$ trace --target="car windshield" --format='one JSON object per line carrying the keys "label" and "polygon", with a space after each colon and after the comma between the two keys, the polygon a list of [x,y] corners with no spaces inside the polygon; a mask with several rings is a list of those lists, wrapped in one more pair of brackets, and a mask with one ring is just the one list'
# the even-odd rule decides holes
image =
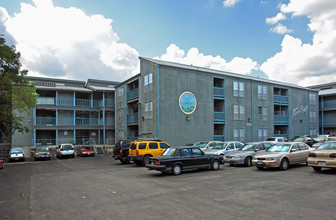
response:
{"label": "car windshield", "polygon": [[221,144],[217,144],[212,148],[215,149],[225,149],[226,147],[229,143],[219,143]]}
{"label": "car windshield", "polygon": [[288,152],[290,148],[290,145],[274,145],[272,146],[266,151],[271,152]]}
{"label": "car windshield", "polygon": [[248,144],[244,146],[241,150],[242,151],[254,151],[256,147],[256,144]]}
{"label": "car windshield", "polygon": [[14,154],[23,153],[21,149],[12,149],[11,152],[12,153]]}
{"label": "car windshield", "polygon": [[328,136],[326,135],[320,135],[314,138],[314,139],[319,142],[320,142],[326,138]]}
{"label": "car windshield", "polygon": [[47,151],[50,149],[47,147],[36,147],[36,151]]}
{"label": "car windshield", "polygon": [[266,141],[276,141],[276,138],[267,138]]}
{"label": "car windshield", "polygon": [[174,148],[168,148],[163,152],[162,156],[174,156],[176,151],[178,150]]}
{"label": "car windshield", "polygon": [[328,143],[324,143],[320,145],[317,149],[320,150],[336,150],[336,142],[326,142]]}
{"label": "car windshield", "polygon": [[62,148],[64,150],[72,150],[72,146],[70,145],[63,145]]}
{"label": "car windshield", "polygon": [[200,148],[204,148],[208,143],[209,142],[201,142],[196,145],[196,146]]}

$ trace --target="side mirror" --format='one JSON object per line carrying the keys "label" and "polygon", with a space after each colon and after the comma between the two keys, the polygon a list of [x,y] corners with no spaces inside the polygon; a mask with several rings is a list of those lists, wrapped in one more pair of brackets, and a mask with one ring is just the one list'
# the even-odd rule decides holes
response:
{"label": "side mirror", "polygon": [[256,152],[260,151],[260,149],[255,149]]}

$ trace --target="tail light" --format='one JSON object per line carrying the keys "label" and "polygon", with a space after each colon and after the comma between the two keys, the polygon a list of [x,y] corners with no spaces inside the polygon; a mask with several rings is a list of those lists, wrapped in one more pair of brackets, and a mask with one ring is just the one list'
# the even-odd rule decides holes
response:
{"label": "tail light", "polygon": [[336,153],[332,153],[332,155],[331,153],[329,157],[332,158],[336,158]]}
{"label": "tail light", "polygon": [[160,162],[154,162],[154,165],[160,166]]}
{"label": "tail light", "polygon": [[316,157],[316,154],[311,152],[310,152],[308,156],[309,157]]}
{"label": "tail light", "polygon": [[9,158],[11,158],[11,154],[9,154]]}
{"label": "tail light", "polygon": [[138,156],[139,155],[139,151],[137,149],[136,151],[136,155]]}
{"label": "tail light", "polygon": [[72,150],[74,150],[74,147],[72,147]]}
{"label": "tail light", "polygon": [[122,155],[122,150],[120,150],[120,155]]}

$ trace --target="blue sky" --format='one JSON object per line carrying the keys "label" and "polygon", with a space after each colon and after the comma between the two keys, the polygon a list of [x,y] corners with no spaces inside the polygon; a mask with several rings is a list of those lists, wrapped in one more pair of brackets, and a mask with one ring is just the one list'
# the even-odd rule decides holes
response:
{"label": "blue sky", "polygon": [[[31,75],[80,79],[94,78],[97,74],[112,80],[123,80],[139,71],[137,56],[161,59],[239,73],[306,85],[324,82],[326,76],[336,81],[336,65],[332,58],[335,54],[328,45],[336,42],[336,38],[330,30],[336,29],[332,21],[336,21],[336,4],[326,0],[265,0],[261,1],[251,0],[102,0],[98,1],[88,0],[13,0],[1,0],[2,21],[0,30],[4,30],[9,42],[12,38],[22,55],[24,67],[28,69]],[[85,35],[86,31],[90,37],[82,38],[73,33],[66,37],[74,39],[66,43],[67,47],[60,46],[63,36],[52,38],[59,33],[67,36],[69,28],[79,25],[77,32]],[[67,14],[67,21],[57,21],[63,14]],[[52,36],[48,36],[48,29],[57,30]],[[85,55],[78,60],[72,58],[81,54]],[[39,13],[38,20],[30,19]],[[95,24],[92,26],[84,24],[91,21]],[[95,19],[93,15],[100,15],[100,19]],[[43,9],[50,12],[39,14]],[[22,7],[22,2],[31,7]],[[94,27],[100,27],[99,22],[103,24],[97,31]],[[27,40],[27,35],[36,39]],[[44,42],[46,38],[51,38],[50,42]],[[50,2],[47,6],[40,2]],[[72,27],[68,27],[70,19]],[[325,24],[327,19],[331,24]],[[42,19],[46,23],[39,23]],[[38,36],[35,32],[42,32]],[[82,43],[88,47],[83,48]],[[41,40],[37,40],[41,35]]]}

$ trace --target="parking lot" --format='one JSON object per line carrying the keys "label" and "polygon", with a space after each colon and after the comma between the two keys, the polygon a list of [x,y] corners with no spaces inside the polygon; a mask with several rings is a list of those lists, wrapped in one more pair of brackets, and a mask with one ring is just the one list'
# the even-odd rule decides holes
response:
{"label": "parking lot", "polygon": [[180,176],[164,175],[156,171],[149,171],[145,168],[131,164],[123,165],[113,159],[111,155],[100,155],[92,158],[54,159],[47,161],[31,161],[12,163],[6,163],[4,169],[0,171],[0,219],[168,219],[313,219],[335,219],[334,206],[336,191],[334,186],[336,170],[326,169],[319,173],[314,172],[311,167],[300,165],[292,167],[286,171],[279,171],[275,169],[259,171],[254,167],[231,167],[227,165],[221,166],[219,171],[208,171],[204,170],[183,172]]}

